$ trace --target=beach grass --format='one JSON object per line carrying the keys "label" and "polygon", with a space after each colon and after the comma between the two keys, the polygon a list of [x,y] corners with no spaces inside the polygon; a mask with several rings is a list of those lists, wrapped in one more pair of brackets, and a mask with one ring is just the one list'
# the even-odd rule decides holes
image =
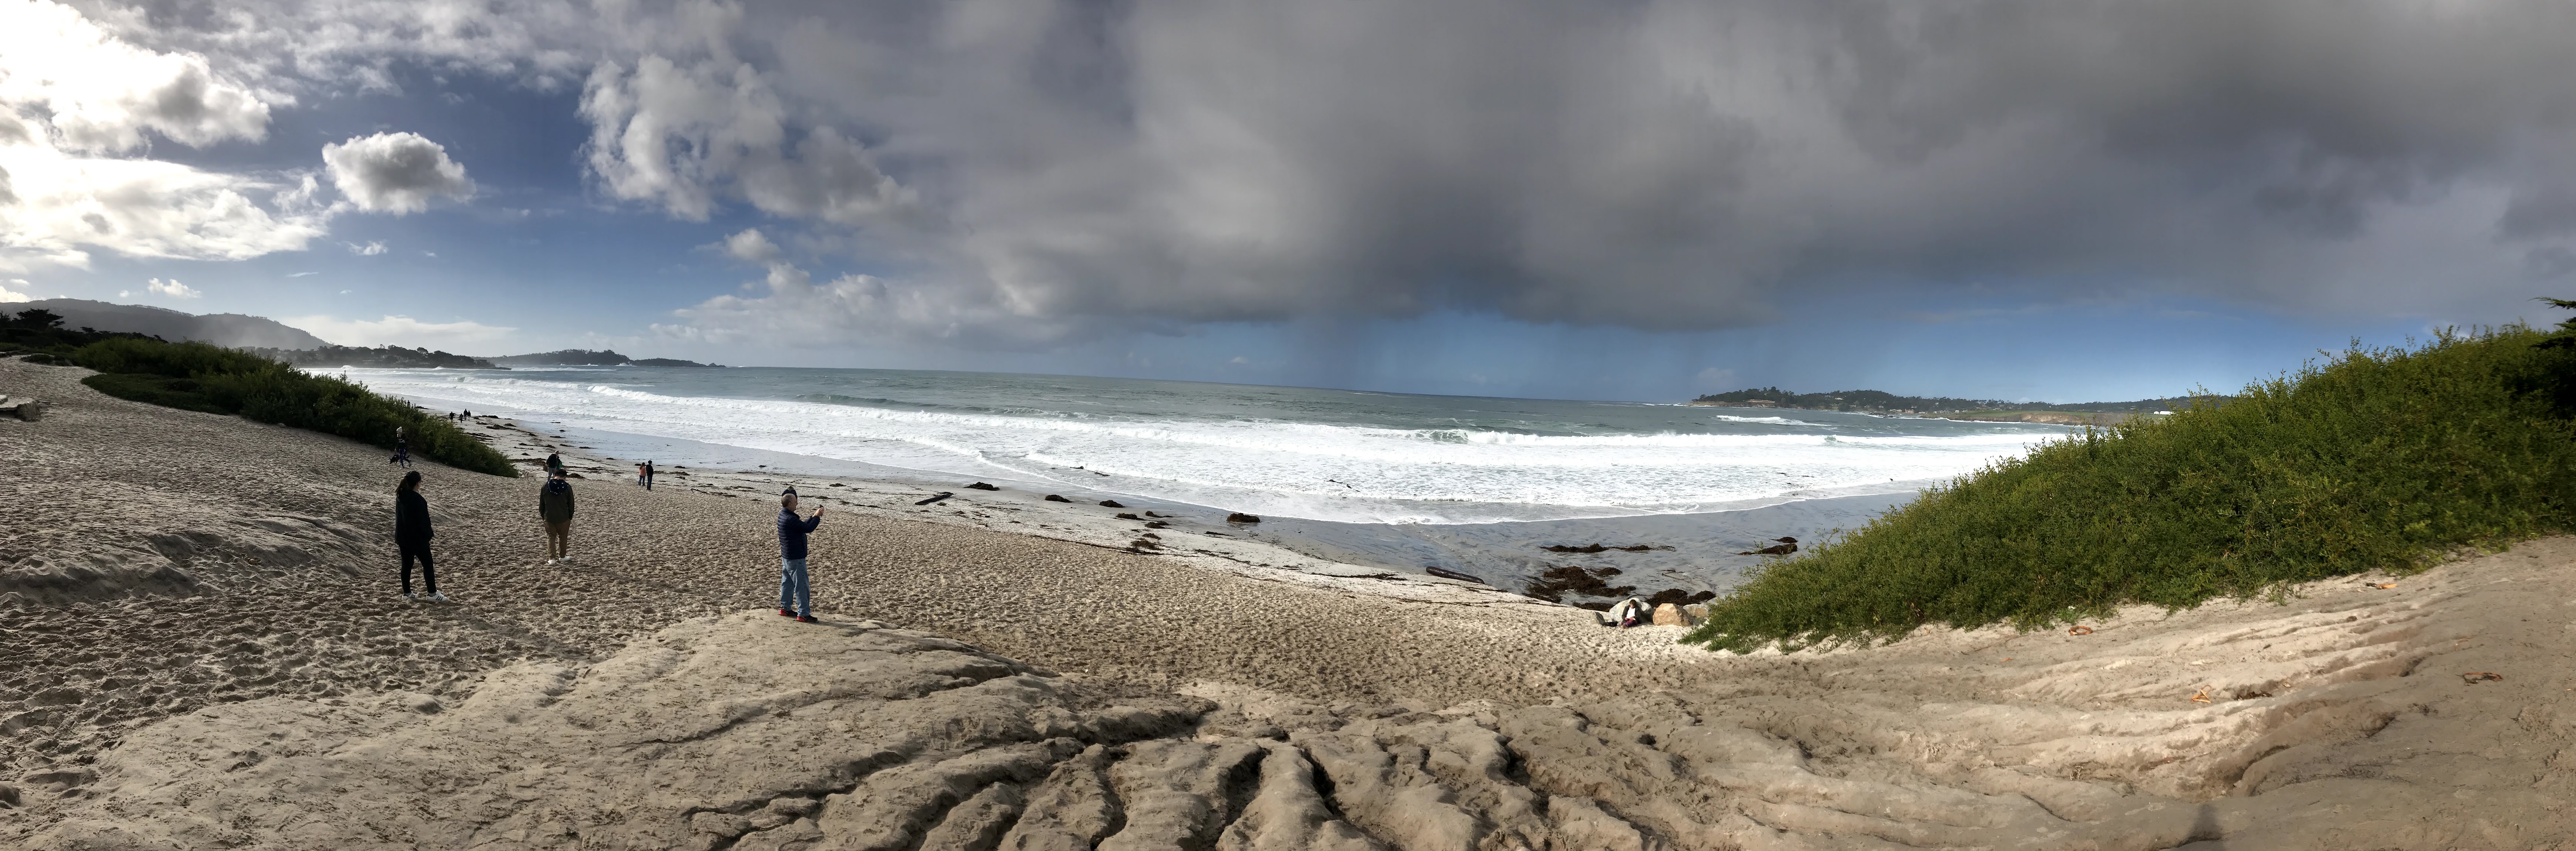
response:
{"label": "beach grass", "polygon": [[453,425],[400,400],[377,394],[340,378],[307,373],[263,356],[194,342],[170,343],[156,339],[127,337],[90,342],[71,353],[71,360],[101,373],[84,379],[83,383],[106,394],[157,405],[221,414],[235,414],[259,421],[332,434],[390,448],[398,427],[406,429],[414,452],[457,468],[512,478],[519,474],[506,457]]}
{"label": "beach grass", "polygon": [[2543,344],[2570,336],[2515,326],[2440,335],[2419,347],[2352,348],[2328,361],[2249,386],[2222,404],[2201,404],[2168,417],[2140,418],[2047,444],[1927,491],[1913,503],[1799,556],[1772,562],[1712,606],[1705,622],[1683,640],[1739,653],[1770,645],[1787,649],[1896,639],[1927,623],[1965,628],[2004,623],[2031,630],[2105,615],[2127,603],[2183,608],[2214,599],[2284,595],[2293,583],[2372,571],[2413,572],[2465,548],[2489,549],[2576,526],[2576,426],[2568,418],[2567,377],[2576,376],[2576,348]]}

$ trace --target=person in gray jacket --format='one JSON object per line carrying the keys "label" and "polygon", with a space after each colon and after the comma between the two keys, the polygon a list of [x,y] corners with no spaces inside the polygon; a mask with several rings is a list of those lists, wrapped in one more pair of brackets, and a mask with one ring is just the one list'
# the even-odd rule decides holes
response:
{"label": "person in gray jacket", "polygon": [[575,512],[575,497],[563,470],[557,468],[549,477],[540,494],[539,509],[545,528],[547,543],[547,564],[569,563],[568,545],[569,539],[569,527]]}

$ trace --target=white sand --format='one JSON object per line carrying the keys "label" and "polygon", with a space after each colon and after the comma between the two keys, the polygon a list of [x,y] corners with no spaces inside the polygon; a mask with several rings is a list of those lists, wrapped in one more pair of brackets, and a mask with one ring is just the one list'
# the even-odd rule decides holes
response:
{"label": "white sand", "polygon": [[[552,762],[540,790],[564,790],[563,827],[602,845],[656,847],[679,836],[738,847],[860,847],[861,813],[889,814],[895,768],[1004,752],[1035,761],[915,807],[905,848],[952,821],[1041,820],[1056,775],[1098,770],[1105,800],[1135,826],[1159,803],[1192,802],[1223,823],[1171,842],[1210,841],[1241,823],[1247,847],[1333,847],[1334,836],[1392,847],[1675,847],[2178,847],[2544,847],[2571,832],[2561,806],[2576,767],[2574,540],[2548,539],[2372,589],[2352,580],[2313,585],[2287,606],[2218,604],[2179,614],[2133,611],[2087,635],[1931,631],[1886,648],[1732,657],[1671,644],[1679,629],[1604,630],[1585,612],[1438,581],[1334,578],[1335,568],[1248,549],[1177,557],[1116,550],[1136,528],[962,490],[969,501],[933,525],[890,492],[839,500],[814,540],[817,606],[842,625],[866,619],[949,637],[1025,663],[1076,714],[1115,705],[1167,706],[1175,689],[1216,700],[1184,728],[947,739],[801,794],[801,766],[743,769],[736,792],[707,803],[688,784],[621,785],[624,774],[711,757],[633,752]],[[829,642],[853,627],[813,627],[809,638],[773,615],[726,615],[776,604],[768,483],[641,491],[621,466],[581,480],[573,566],[541,566],[534,479],[502,480],[423,464],[450,606],[394,598],[389,471],[379,451],[334,438],[107,399],[75,384],[82,371],[0,361],[0,392],[58,401],[43,422],[0,421],[0,774],[0,845],[116,846],[102,831],[184,822],[179,789],[257,788],[269,815],[219,840],[277,847],[537,845],[565,836],[507,806],[478,816],[460,797],[532,766],[476,763],[434,784],[405,773],[417,723],[581,725],[569,716],[419,715],[419,701],[488,708],[524,698],[534,677],[611,677],[677,641]],[[890,712],[858,686],[886,669],[778,664],[757,673],[689,675],[659,694],[681,715],[801,706],[786,691],[830,694],[831,711],[762,734],[886,746],[836,712]],[[286,781],[320,772],[358,778],[466,825],[465,833],[402,834],[325,785]],[[309,716],[331,748],[223,761],[189,743],[280,732]],[[687,808],[813,832],[699,830]],[[1068,541],[971,529],[1039,517]],[[1302,758],[1334,781],[1300,798],[1291,766]],[[818,802],[809,814],[761,809],[798,793]],[[212,834],[170,834],[180,848],[219,842]],[[325,833],[366,822],[367,838]]]}

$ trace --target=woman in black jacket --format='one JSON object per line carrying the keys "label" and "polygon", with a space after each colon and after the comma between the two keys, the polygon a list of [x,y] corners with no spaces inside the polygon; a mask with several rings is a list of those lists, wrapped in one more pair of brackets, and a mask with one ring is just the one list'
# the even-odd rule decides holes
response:
{"label": "woman in black jacket", "polygon": [[411,587],[411,573],[415,557],[419,562],[427,594],[419,599],[437,602],[447,602],[448,598],[438,591],[429,545],[433,532],[426,502],[417,489],[422,477],[418,471],[407,472],[400,483],[396,495],[395,539],[400,551],[402,566],[402,594],[405,599],[414,599]]}

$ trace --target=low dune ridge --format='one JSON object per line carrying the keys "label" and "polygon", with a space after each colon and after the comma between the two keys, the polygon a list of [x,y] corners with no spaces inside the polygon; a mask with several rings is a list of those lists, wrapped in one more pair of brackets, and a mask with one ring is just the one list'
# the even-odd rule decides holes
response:
{"label": "low dune ridge", "polygon": [[2559,802],[2576,790],[2576,540],[2553,537],[2402,578],[2310,584],[2288,600],[2126,611],[2086,633],[1922,630],[1891,646],[1733,656],[1673,644],[1680,627],[1607,630],[1589,612],[1463,588],[1400,600],[1357,583],[836,510],[813,539],[819,625],[777,618],[770,502],[631,486],[619,468],[582,461],[572,565],[542,565],[534,479],[500,479],[424,464],[446,606],[396,597],[389,469],[380,450],[336,438],[106,398],[76,383],[86,371],[0,360],[0,392],[56,402],[43,421],[0,420],[0,815],[0,846],[33,848],[248,847],[1221,848],[2537,848],[2574,833]]}

